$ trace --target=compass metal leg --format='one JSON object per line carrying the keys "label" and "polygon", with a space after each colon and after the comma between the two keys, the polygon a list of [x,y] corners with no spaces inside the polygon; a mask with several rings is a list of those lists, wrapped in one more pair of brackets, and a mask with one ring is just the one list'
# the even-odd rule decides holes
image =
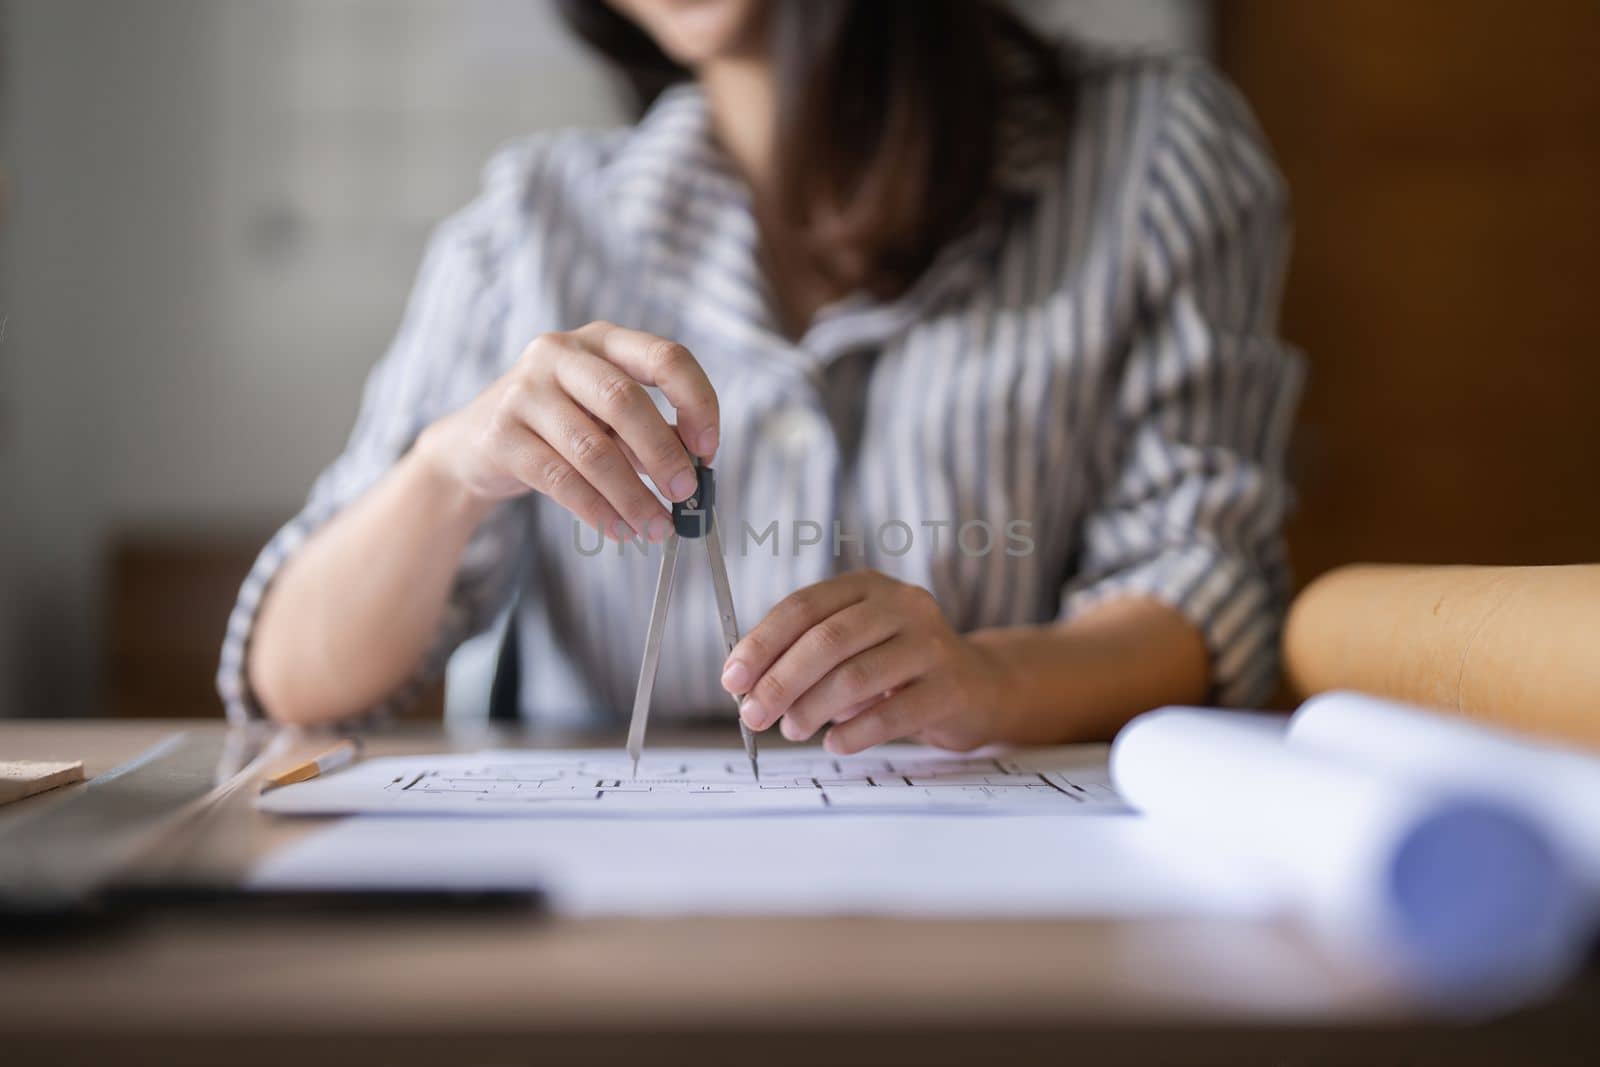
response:
{"label": "compass metal leg", "polygon": [[643,659],[627,739],[627,751],[633,763],[633,773],[636,777],[648,721],[651,700],[659,662],[669,603],[674,582],[680,539],[675,532],[665,539],[661,565],[648,627]]}
{"label": "compass metal leg", "polygon": [[[708,517],[705,539],[712,581],[725,647],[725,654],[731,654],[740,637],[720,536],[719,524],[713,511]],[[744,747],[751,766],[753,777],[759,780],[759,768],[756,738],[740,717],[738,723]],[[736,697],[734,701],[737,715],[738,701]]]}

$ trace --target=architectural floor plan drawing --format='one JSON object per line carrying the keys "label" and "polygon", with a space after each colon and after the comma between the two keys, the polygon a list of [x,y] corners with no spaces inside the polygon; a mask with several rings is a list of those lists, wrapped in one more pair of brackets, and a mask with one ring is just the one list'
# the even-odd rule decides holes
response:
{"label": "architectural floor plan drawing", "polygon": [[777,750],[762,755],[760,781],[754,780],[741,751],[712,749],[647,749],[636,776],[621,750],[486,751],[482,753],[373,759],[332,775],[263,794],[259,808],[282,813],[331,814],[359,812],[590,815],[663,815],[918,811],[1066,813],[1125,809],[1106,778],[1104,745],[965,754],[908,746],[885,746],[857,756],[835,758],[815,749]]}

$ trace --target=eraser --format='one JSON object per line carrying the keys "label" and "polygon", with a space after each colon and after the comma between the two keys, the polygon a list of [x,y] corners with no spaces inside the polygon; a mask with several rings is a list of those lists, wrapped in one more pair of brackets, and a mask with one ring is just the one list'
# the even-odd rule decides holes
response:
{"label": "eraser", "polygon": [[82,761],[61,762],[57,761],[0,760],[0,805],[8,804],[39,793],[81,781],[85,778]]}

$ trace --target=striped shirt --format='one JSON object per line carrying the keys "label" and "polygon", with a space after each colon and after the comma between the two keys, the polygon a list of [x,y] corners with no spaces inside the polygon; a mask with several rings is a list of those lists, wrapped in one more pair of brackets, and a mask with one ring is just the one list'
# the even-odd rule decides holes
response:
{"label": "striped shirt", "polygon": [[[1199,60],[1099,55],[1075,59],[1072,121],[1044,130],[1010,122],[992,208],[898,299],[853,295],[823,309],[798,340],[784,335],[766,292],[748,192],[714,142],[706,100],[693,84],[670,89],[634,128],[539,135],[508,146],[487,165],[480,197],[436,230],[393,347],[371,374],[348,447],[316,481],[304,509],[269,542],[246,580],[228,626],[217,683],[232,718],[259,715],[242,666],[259,604],[275,573],[308,537],[384,475],[427,425],[463,405],[506,371],[533,337],[603,318],[683,342],[706,368],[723,411],[717,501],[738,618],[749,627],[789,592],[863,566],[930,589],[958,631],[1065,619],[1111,598],[1144,595],[1174,606],[1205,635],[1217,702],[1248,705],[1271,691],[1288,580],[1281,529],[1290,501],[1284,455],[1302,375],[1300,358],[1276,338],[1276,313],[1287,246],[1287,194],[1241,97]],[[636,685],[660,549],[607,545],[550,500],[533,494],[500,505],[466,548],[438,634],[416,677],[376,711],[406,703],[465,638],[484,631],[516,603],[524,717],[565,723],[619,721]],[[724,653],[704,553],[691,541],[682,554],[653,708],[664,719],[728,711],[718,679]]]}

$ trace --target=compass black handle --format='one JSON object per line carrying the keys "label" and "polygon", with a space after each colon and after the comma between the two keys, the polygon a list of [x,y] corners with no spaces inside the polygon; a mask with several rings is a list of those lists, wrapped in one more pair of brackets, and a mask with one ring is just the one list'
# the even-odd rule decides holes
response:
{"label": "compass black handle", "polygon": [[685,501],[672,503],[672,519],[676,533],[682,538],[697,539],[704,537],[709,526],[715,502],[715,481],[713,469],[695,458],[697,488]]}

